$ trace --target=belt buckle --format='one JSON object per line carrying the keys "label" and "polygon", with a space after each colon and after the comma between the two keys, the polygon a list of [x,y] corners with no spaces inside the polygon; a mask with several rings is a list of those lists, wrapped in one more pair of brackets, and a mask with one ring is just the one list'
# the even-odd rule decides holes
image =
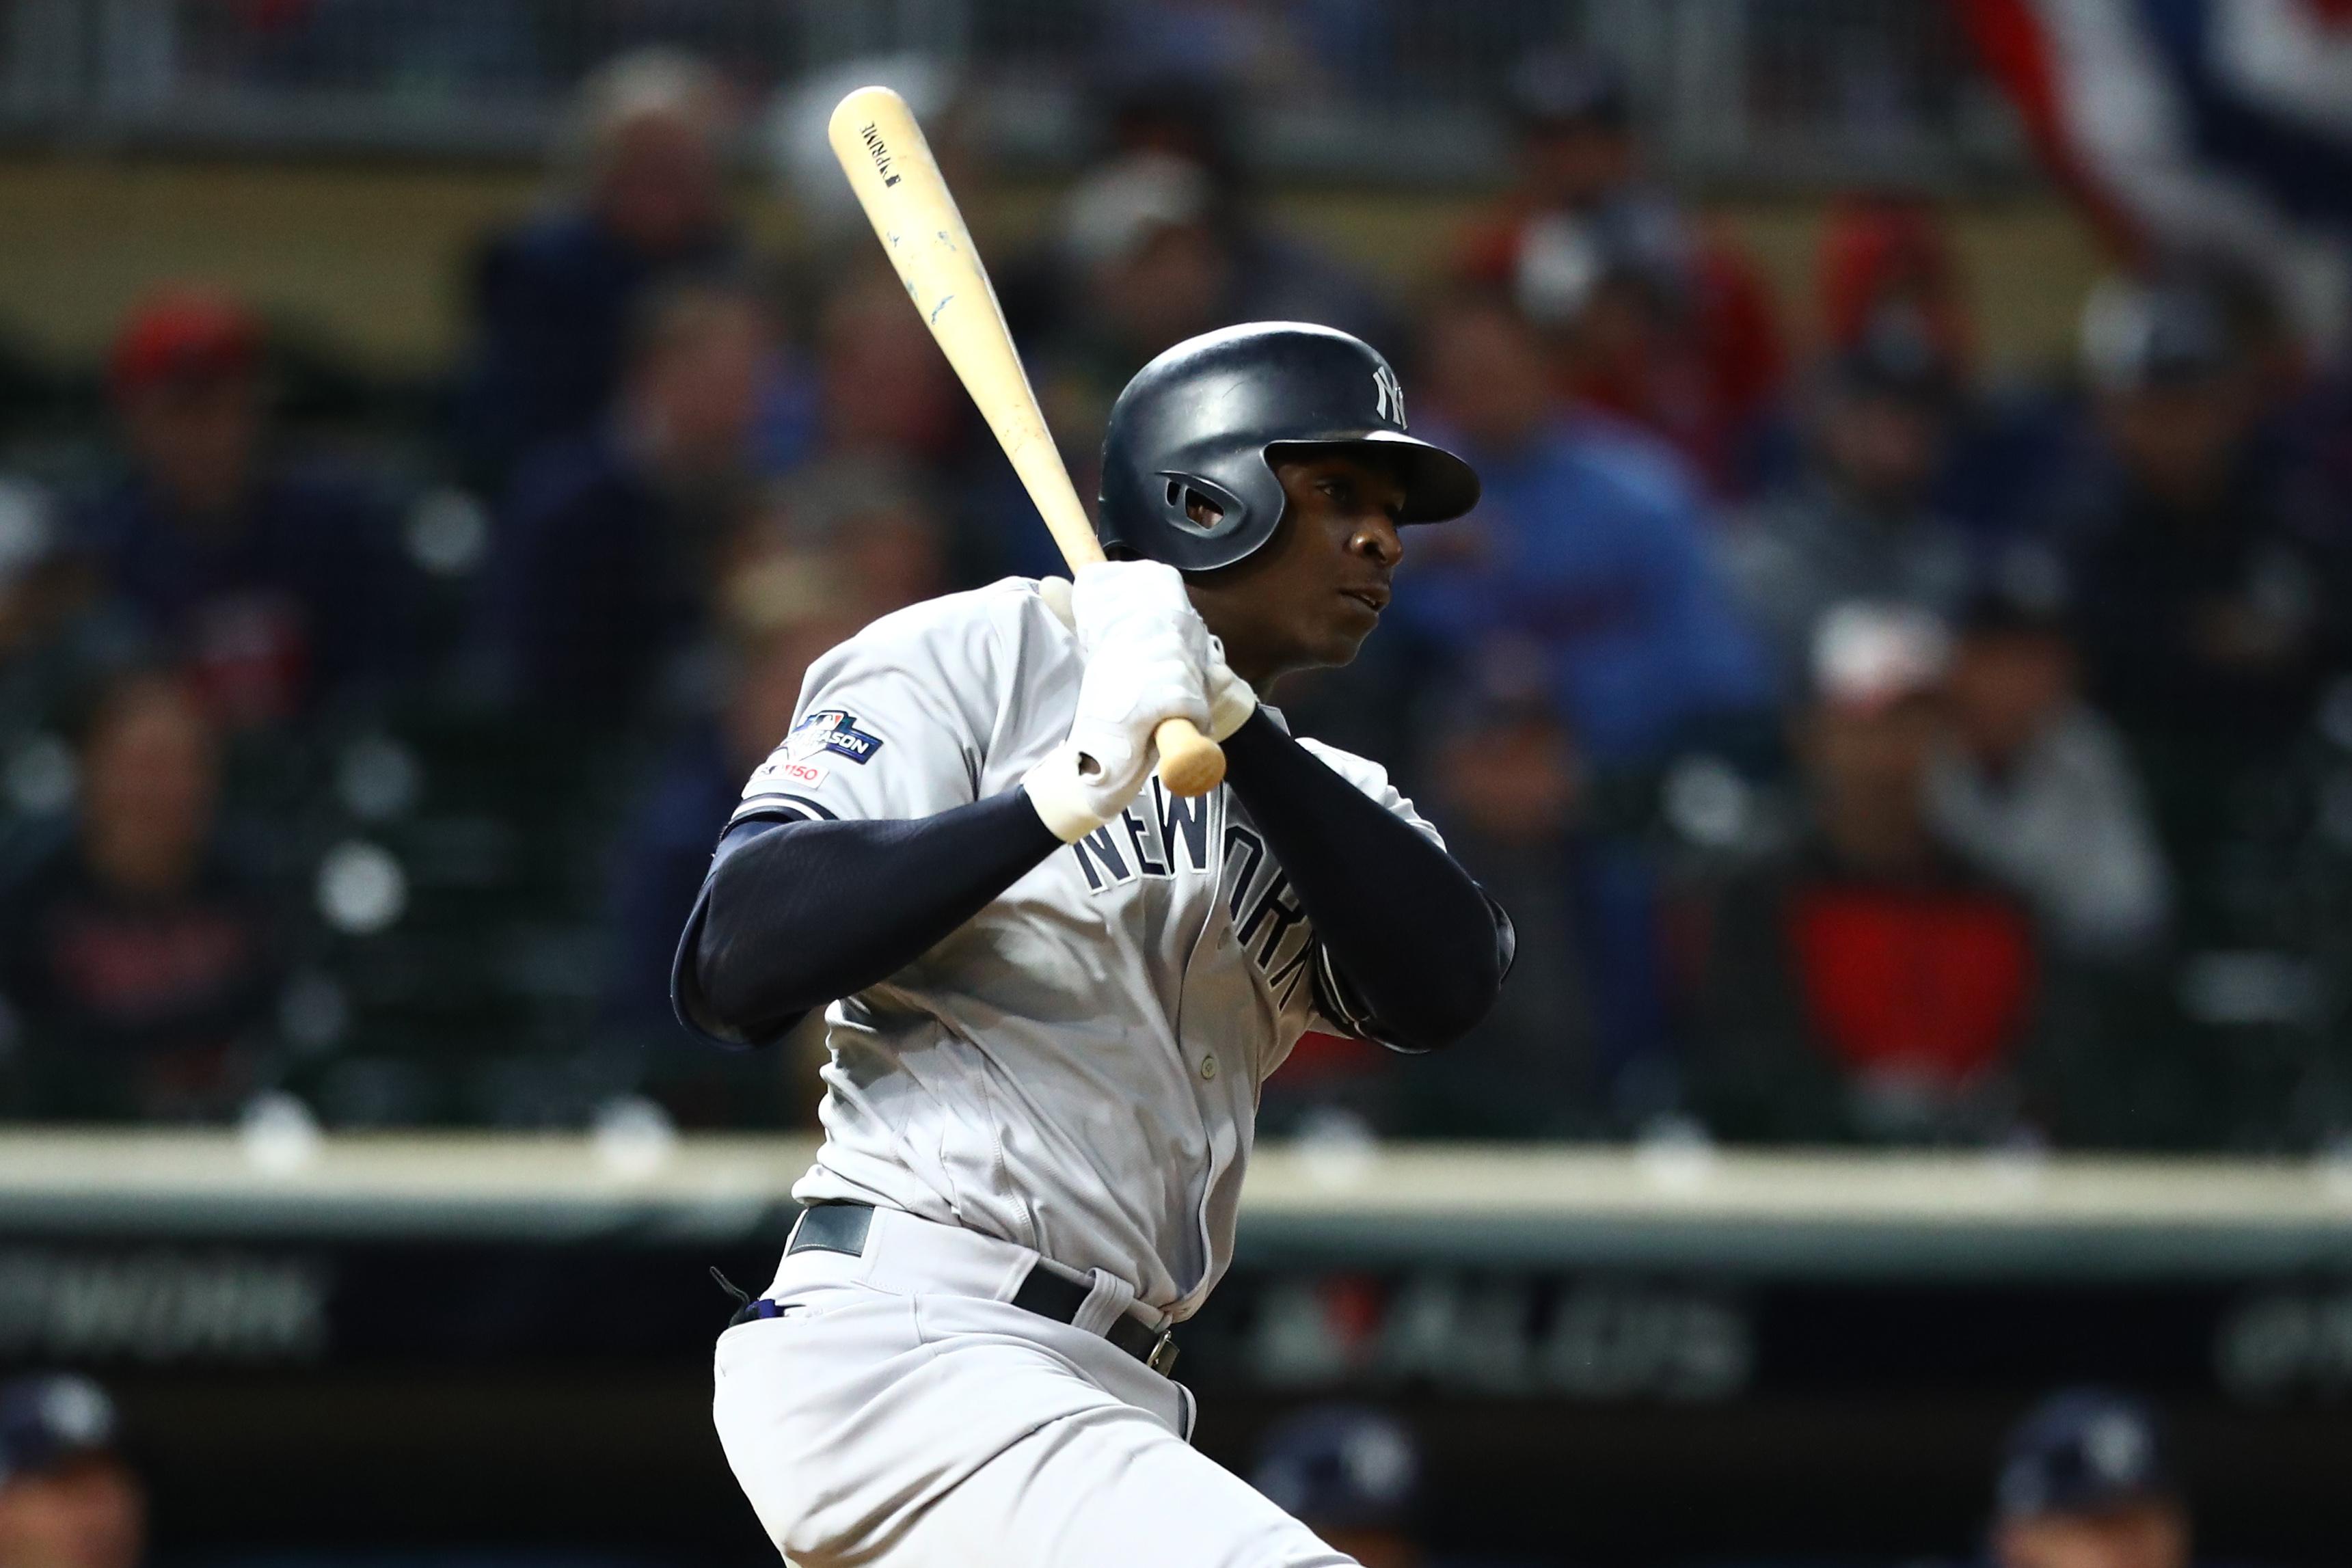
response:
{"label": "belt buckle", "polygon": [[1162,1331],[1145,1360],[1146,1369],[1163,1376],[1171,1376],[1179,1353],[1179,1348],[1175,1342],[1172,1327]]}

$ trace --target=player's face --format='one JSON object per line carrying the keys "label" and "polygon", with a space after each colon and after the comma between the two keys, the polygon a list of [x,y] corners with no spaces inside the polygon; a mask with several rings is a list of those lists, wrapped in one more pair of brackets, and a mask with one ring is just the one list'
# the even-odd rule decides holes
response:
{"label": "player's face", "polygon": [[1231,667],[1261,690],[1284,673],[1350,662],[1391,599],[1391,578],[1403,552],[1397,520],[1406,500],[1402,484],[1385,467],[1349,455],[1309,452],[1274,462],[1286,499],[1285,514],[1269,542],[1240,563],[1189,579],[1190,595],[1212,630],[1223,640]]}

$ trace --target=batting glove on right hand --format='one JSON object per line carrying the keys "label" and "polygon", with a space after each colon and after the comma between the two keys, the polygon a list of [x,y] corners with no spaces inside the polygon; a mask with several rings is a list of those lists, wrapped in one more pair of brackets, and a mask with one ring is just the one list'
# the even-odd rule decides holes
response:
{"label": "batting glove on right hand", "polygon": [[1212,710],[1204,674],[1211,661],[1211,640],[1173,568],[1150,561],[1090,564],[1078,570],[1071,596],[1075,631],[1086,661],[1071,736],[1023,781],[1043,820],[1064,842],[1075,842],[1117,816],[1139,792],[1154,760],[1153,731],[1169,718],[1182,717],[1206,730]]}

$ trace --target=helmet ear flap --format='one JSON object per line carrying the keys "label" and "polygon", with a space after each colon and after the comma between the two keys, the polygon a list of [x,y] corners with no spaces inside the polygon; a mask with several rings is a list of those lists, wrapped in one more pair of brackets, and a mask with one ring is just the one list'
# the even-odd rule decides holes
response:
{"label": "helmet ear flap", "polygon": [[1169,527],[1200,539],[1225,538],[1244,526],[1250,520],[1248,504],[1228,489],[1199,474],[1162,469],[1158,476],[1163,485],[1154,502]]}

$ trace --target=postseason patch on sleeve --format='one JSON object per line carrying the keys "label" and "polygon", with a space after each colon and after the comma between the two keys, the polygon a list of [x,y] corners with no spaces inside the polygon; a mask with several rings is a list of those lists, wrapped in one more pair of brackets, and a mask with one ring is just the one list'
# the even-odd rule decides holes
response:
{"label": "postseason patch on sleeve", "polygon": [[860,728],[855,716],[843,709],[812,710],[795,725],[783,744],[782,754],[793,761],[823,761],[828,753],[844,756],[859,764],[868,763],[884,743],[879,736]]}
{"label": "postseason patch on sleeve", "polygon": [[881,737],[861,727],[854,715],[843,709],[813,710],[795,724],[782,743],[755,773],[745,793],[747,799],[764,793],[816,785],[824,780],[838,757],[863,765],[886,743]]}

